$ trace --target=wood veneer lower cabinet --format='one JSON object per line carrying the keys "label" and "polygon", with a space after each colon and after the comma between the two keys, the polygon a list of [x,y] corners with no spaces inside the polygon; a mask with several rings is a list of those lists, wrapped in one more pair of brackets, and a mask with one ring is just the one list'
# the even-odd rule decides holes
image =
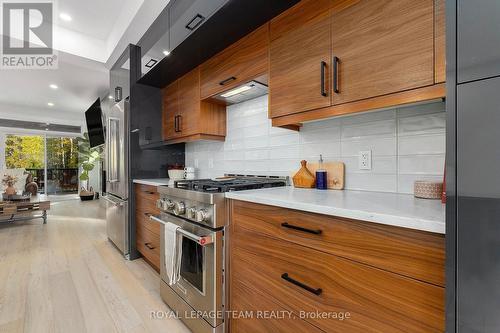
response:
{"label": "wood veneer lower cabinet", "polygon": [[[272,227],[273,221],[263,228],[249,229],[243,220],[254,221],[254,226],[267,223],[257,216],[269,213],[269,206],[252,204],[231,200],[230,253],[230,306],[233,311],[260,311],[284,309],[293,313],[292,318],[271,320],[250,318],[231,319],[231,333],[260,332],[315,332],[315,329],[327,332],[345,333],[378,332],[382,333],[401,332],[423,333],[444,332],[444,288],[375,266],[377,261],[371,261],[370,265],[342,256],[325,252],[329,248],[310,243],[297,241],[299,233],[288,239]],[[296,211],[284,209],[281,213],[297,222]],[[323,240],[335,246],[336,240],[332,233]],[[355,226],[352,231],[353,240],[362,230]],[[376,239],[367,238],[368,249]],[[308,329],[292,329],[301,326],[313,325]],[[345,242],[346,229],[339,240]],[[317,214],[311,214],[311,221],[316,220]],[[276,216],[271,214],[269,220],[275,220]],[[391,244],[378,244],[382,248]],[[373,252],[374,258],[382,254]],[[407,263],[411,266],[411,253]],[[383,232],[377,228],[375,234]],[[391,227],[385,226],[390,234]],[[370,256],[368,251],[363,256]],[[348,248],[343,249],[347,255]]]}
{"label": "wood veneer lower cabinet", "polygon": [[158,215],[160,212],[156,205],[159,195],[155,186],[135,184],[135,206],[136,212],[135,216],[136,220],[136,246],[138,251],[142,254],[144,258],[155,270],[159,272],[160,264],[160,228],[159,224],[150,220],[149,215]]}

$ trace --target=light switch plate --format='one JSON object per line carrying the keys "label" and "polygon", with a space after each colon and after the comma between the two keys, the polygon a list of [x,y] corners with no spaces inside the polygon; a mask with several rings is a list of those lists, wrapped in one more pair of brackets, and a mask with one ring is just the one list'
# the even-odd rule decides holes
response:
{"label": "light switch plate", "polygon": [[367,150],[369,151],[360,151],[359,154],[359,169],[362,170],[371,170],[372,168],[372,154],[371,150]]}

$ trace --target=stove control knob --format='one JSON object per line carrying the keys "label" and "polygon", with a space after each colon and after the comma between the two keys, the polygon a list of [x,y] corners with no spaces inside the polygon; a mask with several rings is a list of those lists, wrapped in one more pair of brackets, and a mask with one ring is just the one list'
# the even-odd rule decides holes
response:
{"label": "stove control knob", "polygon": [[208,217],[208,213],[207,210],[203,209],[199,209],[201,210],[196,211],[196,222],[202,222],[206,221]]}
{"label": "stove control knob", "polygon": [[173,204],[172,200],[168,199],[161,199],[163,204],[162,206],[163,210],[172,210],[174,207],[174,202]]}
{"label": "stove control knob", "polygon": [[192,220],[196,219],[196,208],[194,207],[192,207],[187,210],[187,217],[190,219],[194,219]]}
{"label": "stove control knob", "polygon": [[185,206],[184,202],[180,201],[174,203],[173,213],[178,216],[181,215],[183,215],[185,212]]}

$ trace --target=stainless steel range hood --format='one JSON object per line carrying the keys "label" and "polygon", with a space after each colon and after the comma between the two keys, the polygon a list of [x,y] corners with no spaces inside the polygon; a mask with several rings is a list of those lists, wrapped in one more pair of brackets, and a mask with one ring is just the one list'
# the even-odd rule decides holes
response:
{"label": "stainless steel range hood", "polygon": [[253,80],[229,90],[214,97],[214,99],[224,101],[228,105],[235,104],[261,96],[268,94],[268,86],[260,82]]}

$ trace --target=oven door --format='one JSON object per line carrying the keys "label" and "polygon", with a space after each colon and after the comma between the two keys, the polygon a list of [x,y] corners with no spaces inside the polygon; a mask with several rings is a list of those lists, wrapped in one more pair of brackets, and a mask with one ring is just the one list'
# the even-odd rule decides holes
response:
{"label": "oven door", "polygon": [[[165,240],[163,223],[170,222],[179,226],[179,238],[182,238],[182,252],[180,264],[180,277],[179,281],[170,287],[179,296],[194,309],[210,315],[204,318],[211,326],[216,327],[222,323],[223,303],[223,230],[216,231],[205,228],[193,223],[166,213],[162,213],[159,217],[162,223],[161,228],[161,277],[164,282],[168,281],[165,271],[164,245]],[[205,245],[199,244],[207,242]]]}

